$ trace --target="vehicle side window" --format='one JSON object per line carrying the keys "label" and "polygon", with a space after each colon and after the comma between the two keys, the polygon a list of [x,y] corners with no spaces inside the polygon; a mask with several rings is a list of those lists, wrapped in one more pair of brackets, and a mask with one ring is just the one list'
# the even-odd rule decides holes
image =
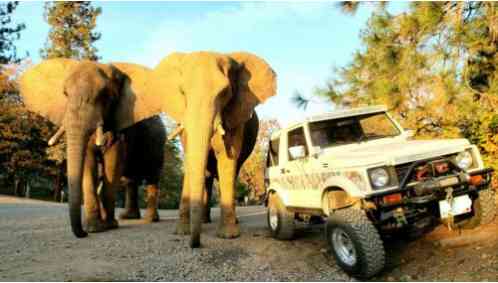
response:
{"label": "vehicle side window", "polygon": [[[308,150],[306,144],[305,136],[303,127],[299,127],[299,128],[293,130],[288,133],[288,148],[294,147],[297,146],[304,146],[305,152],[305,156],[308,156]],[[294,160],[291,156],[290,151],[288,152],[289,160],[289,161]]]}
{"label": "vehicle side window", "polygon": [[275,139],[270,141],[269,151],[270,161],[270,166],[278,166],[279,160],[279,139]]}

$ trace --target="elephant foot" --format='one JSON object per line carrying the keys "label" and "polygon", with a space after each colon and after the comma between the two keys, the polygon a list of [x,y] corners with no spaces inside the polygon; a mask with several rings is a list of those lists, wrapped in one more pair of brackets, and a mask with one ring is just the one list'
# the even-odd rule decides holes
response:
{"label": "elephant foot", "polygon": [[145,223],[159,222],[160,219],[159,216],[157,209],[147,209],[146,214],[144,218]]}
{"label": "elephant foot", "polygon": [[103,221],[99,219],[89,219],[91,220],[87,220],[85,224],[86,228],[86,231],[89,233],[95,233],[102,232],[108,229],[107,226],[107,224]]}
{"label": "elephant foot", "polygon": [[180,235],[190,235],[190,223],[184,223],[179,221],[176,226],[175,234]]}
{"label": "elephant foot", "polygon": [[122,219],[139,219],[141,218],[140,211],[139,209],[126,209],[124,212],[119,215],[119,218]]}
{"label": "elephant foot", "polygon": [[240,228],[238,223],[231,223],[229,224],[220,224],[217,231],[217,236],[221,238],[228,239],[232,238],[236,238],[240,236]]}

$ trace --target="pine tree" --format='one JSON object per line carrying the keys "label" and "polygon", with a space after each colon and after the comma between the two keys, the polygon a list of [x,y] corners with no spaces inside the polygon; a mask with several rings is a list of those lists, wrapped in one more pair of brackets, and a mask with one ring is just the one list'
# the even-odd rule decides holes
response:
{"label": "pine tree", "polygon": [[45,5],[45,12],[44,16],[47,23],[51,26],[45,48],[40,51],[42,57],[46,59],[60,57],[78,59],[98,60],[97,49],[94,44],[101,36],[100,32],[95,32],[97,18],[101,13],[101,7],[94,8],[89,1],[71,2],[63,2],[47,2]]}
{"label": "pine tree", "polygon": [[21,59],[17,56],[17,50],[14,42],[19,39],[21,31],[26,28],[22,22],[17,24],[12,22],[12,15],[19,3],[17,2],[0,3],[0,93],[0,97],[15,93],[14,87],[10,80],[12,73],[12,69],[7,65],[19,63]]}

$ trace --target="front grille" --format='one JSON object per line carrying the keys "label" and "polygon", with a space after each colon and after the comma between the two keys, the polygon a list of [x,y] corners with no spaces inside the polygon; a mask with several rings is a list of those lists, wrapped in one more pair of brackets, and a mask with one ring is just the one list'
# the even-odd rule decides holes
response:
{"label": "front grille", "polygon": [[[409,171],[410,167],[417,161],[413,161],[415,162],[412,162],[401,164],[395,166],[395,171],[399,182],[401,183],[404,178]],[[431,162],[433,161],[427,161],[416,166],[413,171],[410,178],[407,180],[407,184],[414,181],[417,181],[415,172],[418,167],[425,166]],[[432,160],[448,160],[449,163],[451,158],[456,155],[455,154],[451,154],[449,155],[441,156],[440,158],[434,159]],[[445,174],[434,176],[434,174],[430,174],[429,178],[430,177],[436,177],[446,175],[452,172],[454,170],[449,170],[447,174]]]}

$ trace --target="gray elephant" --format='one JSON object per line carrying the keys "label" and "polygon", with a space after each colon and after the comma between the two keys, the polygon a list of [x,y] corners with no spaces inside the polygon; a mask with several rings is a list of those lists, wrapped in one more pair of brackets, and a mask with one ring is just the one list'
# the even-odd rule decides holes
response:
{"label": "gray elephant", "polygon": [[[114,217],[115,192],[121,184],[121,177],[126,174],[131,175],[131,179],[145,177],[140,174],[132,175],[133,167],[124,168],[127,159],[134,159],[133,149],[140,150],[132,145],[126,144],[126,137],[132,144],[137,142],[129,137],[134,135],[132,125],[150,116],[146,113],[140,111],[142,105],[134,93],[142,92],[149,71],[146,67],[130,64],[114,64],[106,65],[88,61],[78,61],[67,59],[49,59],[26,71],[20,78],[20,90],[25,103],[29,109],[42,115],[61,127],[54,139],[58,139],[65,130],[67,145],[67,174],[69,189],[69,209],[72,231],[78,237],[84,237],[88,234],[83,228],[81,220],[81,206],[83,194],[87,231],[96,232],[111,228],[117,227],[117,222]],[[96,190],[98,179],[98,159],[102,160],[104,192],[101,205]],[[148,207],[157,207],[158,187],[154,184],[149,184],[150,198]],[[156,119],[144,123],[150,123],[149,128],[161,129]],[[157,210],[150,213],[151,220],[156,218]],[[164,137],[157,140],[163,149]],[[158,132],[165,135],[164,128]],[[157,156],[163,158],[162,151]],[[162,159],[156,162],[162,165]]]}

